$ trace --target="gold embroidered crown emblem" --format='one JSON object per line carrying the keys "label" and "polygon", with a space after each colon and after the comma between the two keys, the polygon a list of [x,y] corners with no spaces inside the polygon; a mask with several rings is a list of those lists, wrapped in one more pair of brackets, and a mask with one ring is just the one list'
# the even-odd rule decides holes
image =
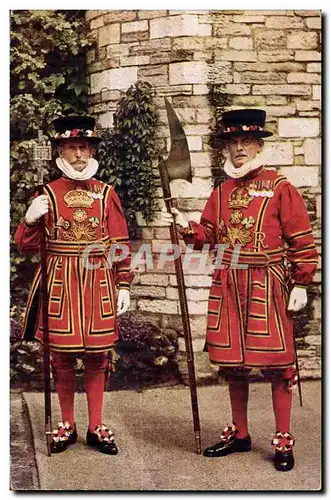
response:
{"label": "gold embroidered crown emblem", "polygon": [[83,188],[79,188],[71,190],[65,194],[64,199],[65,202],[68,207],[75,208],[91,208],[92,205],[94,201],[94,199],[90,197],[87,191],[82,189]]}
{"label": "gold embroidered crown emblem", "polygon": [[249,194],[248,190],[244,187],[235,187],[231,192],[228,198],[228,207],[231,208],[247,208],[249,204],[254,198]]}

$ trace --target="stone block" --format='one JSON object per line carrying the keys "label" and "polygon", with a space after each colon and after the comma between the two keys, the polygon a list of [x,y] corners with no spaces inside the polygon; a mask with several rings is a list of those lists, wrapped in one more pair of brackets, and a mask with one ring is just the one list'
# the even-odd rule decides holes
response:
{"label": "stone block", "polygon": [[311,96],[311,89],[310,85],[306,85],[302,84],[303,85],[288,84],[284,85],[280,84],[270,85],[253,85],[252,92],[253,95],[294,95],[302,95]]}
{"label": "stone block", "polygon": [[317,165],[321,164],[321,139],[306,139],[304,143],[304,147],[305,163],[308,165]]}
{"label": "stone block", "polygon": [[178,108],[183,107],[181,108],[189,107],[202,108],[206,108],[210,105],[209,104],[208,96],[202,95],[198,95],[196,96],[192,96],[188,97],[184,96],[174,96],[172,100],[172,103],[174,107]]}
{"label": "stone block", "polygon": [[129,66],[135,66],[148,65],[150,62],[150,56],[132,56],[126,57],[128,56],[124,56],[120,58],[121,65],[122,67]]}
{"label": "stone block", "polygon": [[152,286],[148,285],[150,286],[134,286],[132,289],[132,293],[133,297],[147,297],[154,298],[158,299],[167,297],[166,296],[166,290],[164,287],[160,286]]}
{"label": "stone block", "polygon": [[116,44],[120,42],[120,24],[111,24],[113,25],[108,25],[104,26],[99,29],[99,47],[108,46],[106,45],[112,44]]}
{"label": "stone block", "polygon": [[308,50],[298,50],[296,51],[295,52],[295,60],[300,61],[321,61],[321,52]]}
{"label": "stone block", "polygon": [[[186,290],[187,298],[188,300],[197,301],[204,301],[208,300],[209,290],[205,288],[195,289],[191,288],[187,288]],[[167,287],[166,292],[166,298],[170,300],[179,300],[179,298],[178,289],[173,287]]]}
{"label": "stone block", "polygon": [[274,116],[275,117],[281,117],[292,116],[296,114],[296,110],[295,106],[265,106],[262,108],[266,111],[267,115],[267,121],[273,121]]}
{"label": "stone block", "polygon": [[288,74],[287,79],[288,83],[296,83],[315,84],[320,84],[321,82],[321,75],[316,73],[297,72]]}
{"label": "stone block", "polygon": [[229,47],[237,50],[252,50],[253,48],[253,39],[249,37],[234,37],[229,40]]}
{"label": "stone block", "polygon": [[171,314],[178,314],[179,310],[178,309],[177,301],[168,300],[164,299],[162,300],[156,299],[152,300],[146,299],[137,299],[137,307],[139,311],[154,313]]}
{"label": "stone block", "polygon": [[257,53],[254,51],[232,50],[219,50],[214,56],[223,61],[251,61],[253,62],[257,60]]}
{"label": "stone block", "polygon": [[[191,95],[192,93],[192,85],[166,85],[164,86],[159,86],[157,90],[158,95],[161,96],[169,96],[173,97],[177,95],[183,96],[184,95]],[[162,102],[162,107],[164,104],[164,102]]]}
{"label": "stone block", "polygon": [[[211,276],[201,275],[187,275],[186,273],[185,278],[185,285],[188,287],[209,288],[211,286],[212,278]],[[170,276],[170,284],[173,286],[177,286],[176,276]]]}
{"label": "stone block", "polygon": [[230,37],[247,36],[251,36],[252,33],[250,27],[244,24],[235,23],[229,22],[225,22],[227,23],[223,23],[220,25],[214,23],[214,36],[217,37]]}
{"label": "stone block", "polygon": [[307,28],[311,29],[315,29],[320,30],[322,27],[322,18],[320,17],[310,17],[312,18],[307,18],[306,21]]}
{"label": "stone block", "polygon": [[118,23],[134,21],[137,17],[137,14],[135,10],[108,10],[106,15],[104,16],[104,20],[105,24],[108,24],[116,22]]}
{"label": "stone block", "polygon": [[321,89],[321,85],[313,85],[313,97],[312,95],[313,100],[316,100],[321,101],[321,97],[322,97],[321,93],[322,87]]}
{"label": "stone block", "polygon": [[99,16],[104,16],[110,11],[106,10],[87,10],[85,16],[86,20],[88,21],[95,18]]}
{"label": "stone block", "polygon": [[174,63],[169,65],[169,81],[170,85],[186,84],[203,83],[208,83],[208,66],[206,62],[198,62],[192,61],[188,62]]}
{"label": "stone block", "polygon": [[210,167],[211,161],[210,155],[208,153],[204,152],[198,152],[196,153],[191,153],[190,158],[191,156],[191,161],[192,167]]}
{"label": "stone block", "polygon": [[290,49],[301,49],[312,50],[317,48],[318,43],[317,36],[317,32],[310,32],[303,31],[299,32],[292,33],[287,36],[287,47]]}
{"label": "stone block", "polygon": [[206,315],[196,315],[192,316],[191,314],[190,318],[190,322],[191,330],[193,335],[204,335],[206,331],[206,327],[207,319]]}
{"label": "stone block", "polygon": [[178,208],[180,211],[187,212],[197,211],[201,213],[202,213],[203,210],[207,201],[205,198],[201,199],[202,198],[195,198],[189,199],[185,198],[187,199],[178,199]]}
{"label": "stone block", "polygon": [[236,23],[249,24],[258,24],[263,23],[265,22],[265,18],[264,16],[256,15],[247,15],[249,16],[243,15],[236,15],[232,16],[232,21]]}
{"label": "stone block", "polygon": [[265,83],[267,80],[270,84],[274,83],[279,84],[287,84],[287,73],[273,72],[263,73],[247,71],[240,73],[241,81],[243,83]]}
{"label": "stone block", "polygon": [[208,95],[209,91],[208,86],[205,84],[197,84],[193,85],[193,94],[196,95]]}
{"label": "stone block", "polygon": [[302,29],[306,26],[304,26],[304,22],[301,18],[293,16],[294,17],[284,16],[273,16],[268,18],[267,18],[265,22],[265,26],[270,29]]}
{"label": "stone block", "polygon": [[119,57],[124,56],[129,56],[130,46],[126,44],[111,44],[106,47],[107,49],[107,58]]}
{"label": "stone block", "polygon": [[270,65],[266,63],[261,63],[257,62],[253,63],[239,62],[234,62],[233,66],[235,71],[242,72],[248,71],[255,72],[266,72],[270,70]]}
{"label": "stone block", "polygon": [[188,142],[188,146],[190,151],[201,151],[202,149],[202,140],[200,136],[190,136],[187,138]]}
{"label": "stone block", "polygon": [[200,302],[193,301],[189,301],[187,302],[189,313],[190,314],[207,314],[208,306],[208,301]]}
{"label": "stone block", "polygon": [[321,63],[315,62],[310,62],[312,63],[307,63],[307,72],[310,73],[321,73]]}
{"label": "stone block", "polygon": [[226,94],[244,95],[250,93],[250,85],[245,84],[227,84],[220,87],[220,90]]}
{"label": "stone block", "polygon": [[290,62],[282,62],[270,63],[269,66],[269,71],[281,72],[290,73],[294,72],[305,71],[305,64],[302,63],[289,61]]}
{"label": "stone block", "polygon": [[304,155],[304,148],[300,146],[301,147],[297,146],[299,147],[294,147],[294,154],[297,155]]}
{"label": "stone block", "polygon": [[319,118],[280,118],[278,124],[279,124],[278,133],[279,137],[317,137],[319,134]]}
{"label": "stone block", "polygon": [[282,106],[287,104],[287,98],[284,96],[274,95],[276,96],[268,96],[266,99],[266,105],[271,105]]}
{"label": "stone block", "polygon": [[255,37],[255,47],[259,50],[271,49],[273,50],[276,48],[286,48],[287,36],[285,32],[280,30],[270,30],[272,29],[264,30],[256,30]]}
{"label": "stone block", "polygon": [[193,178],[192,183],[190,183],[184,180],[178,179],[173,180],[171,184],[172,193],[174,197],[189,198],[208,198],[213,190],[212,181],[211,179],[197,179]]}
{"label": "stone block", "polygon": [[123,33],[121,35],[121,42],[123,43],[127,43],[131,44],[132,43],[144,41],[149,39],[149,34],[148,30],[144,30],[146,31],[135,31]]}
{"label": "stone block", "polygon": [[210,178],[211,174],[211,168],[203,167],[194,167],[193,170],[193,175],[198,178]]}
{"label": "stone block", "polygon": [[167,286],[169,282],[169,277],[166,275],[147,273],[146,274],[142,274],[141,277],[140,281],[141,285],[162,286]]}
{"label": "stone block", "polygon": [[159,38],[169,37],[192,36],[197,36],[199,27],[197,15],[185,14],[155,19],[150,20],[150,39]]}
{"label": "stone block", "polygon": [[296,104],[298,111],[317,111],[321,109],[321,104],[319,101],[307,100],[299,100],[301,101],[296,101]]}
{"label": "stone block", "polygon": [[107,88],[109,90],[126,90],[133,84],[137,81],[138,77],[137,71],[137,67],[128,67],[124,68],[119,68],[107,70],[100,73],[96,73],[91,75],[91,93],[94,94],[98,92],[103,88]]}
{"label": "stone block", "polygon": [[137,45],[130,47],[130,55],[150,55],[158,53],[168,52],[171,51],[171,38],[166,38],[164,39],[159,39],[144,41],[142,41]]}
{"label": "stone block", "polygon": [[195,125],[186,125],[185,128],[186,135],[209,135],[210,131],[208,125],[202,124],[199,124]]}
{"label": "stone block", "polygon": [[200,23],[198,26],[198,36],[202,37],[207,36],[212,36],[212,25],[210,24],[204,24]]}
{"label": "stone block", "polygon": [[197,109],[196,112],[196,119],[198,123],[209,123],[213,118],[213,110],[210,108],[205,108],[203,109]]}
{"label": "stone block", "polygon": [[114,112],[108,111],[108,112],[101,114],[98,117],[98,123],[99,127],[104,128],[112,128],[114,124],[114,119],[113,121],[114,116]]}
{"label": "stone block", "polygon": [[138,18],[141,19],[152,19],[161,17],[165,17],[167,15],[167,11],[165,10],[142,10],[138,11]]}
{"label": "stone block", "polygon": [[139,21],[123,23],[121,26],[122,34],[127,33],[142,31],[144,31],[148,30],[148,21],[144,20],[145,21]]}
{"label": "stone block", "polygon": [[317,187],[319,184],[319,167],[292,166],[293,167],[281,167],[280,170],[281,174],[286,176],[294,186],[299,187]]}
{"label": "stone block", "polygon": [[269,142],[265,144],[264,152],[266,159],[266,164],[270,166],[277,165],[293,165],[293,147],[291,143],[287,142]]}
{"label": "stone block", "polygon": [[90,25],[90,29],[92,30],[97,29],[103,26],[104,24],[104,19],[101,15],[100,17],[95,18],[91,20]]}
{"label": "stone block", "polygon": [[145,240],[151,240],[155,237],[155,229],[153,228],[143,227],[141,230],[142,239]]}
{"label": "stone block", "polygon": [[233,97],[233,105],[236,106],[249,106],[247,107],[254,106],[263,106],[265,103],[265,97],[263,96],[255,96],[247,95],[243,96],[239,95]]}
{"label": "stone block", "polygon": [[294,10],[294,14],[301,17],[308,17],[317,16],[321,16],[322,11],[320,10]]}
{"label": "stone block", "polygon": [[208,75],[206,75],[209,84],[213,84],[230,83],[233,81],[231,63],[223,61],[215,61],[209,68]]}
{"label": "stone block", "polygon": [[287,62],[293,60],[294,60],[295,55],[295,51],[293,50],[270,50],[266,51],[259,51],[258,53],[258,57],[259,61],[266,62]]}

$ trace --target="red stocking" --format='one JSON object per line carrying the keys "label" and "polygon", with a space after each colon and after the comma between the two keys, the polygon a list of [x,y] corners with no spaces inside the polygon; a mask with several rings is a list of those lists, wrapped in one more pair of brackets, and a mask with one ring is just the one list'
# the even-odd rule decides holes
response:
{"label": "red stocking", "polygon": [[76,355],[68,353],[64,353],[52,352],[52,365],[61,412],[63,421],[68,421],[73,429],[75,425],[74,410],[74,400],[76,381]]}
{"label": "red stocking", "polygon": [[248,426],[247,411],[249,390],[248,379],[246,378],[242,378],[228,377],[230,397],[231,402],[232,414],[233,423],[235,423],[238,430],[236,437],[241,438],[245,438],[248,434]]}
{"label": "red stocking", "polygon": [[100,353],[96,354],[88,354],[84,359],[84,365],[85,369],[84,380],[85,389],[87,396],[89,420],[89,430],[94,431],[96,426],[101,426],[102,422],[102,416],[103,398],[105,378],[105,369],[107,365],[107,353]]}
{"label": "red stocking", "polygon": [[287,390],[287,385],[285,380],[280,378],[272,380],[272,393],[273,407],[275,416],[276,424],[276,432],[290,432],[291,402],[292,404],[292,391]]}

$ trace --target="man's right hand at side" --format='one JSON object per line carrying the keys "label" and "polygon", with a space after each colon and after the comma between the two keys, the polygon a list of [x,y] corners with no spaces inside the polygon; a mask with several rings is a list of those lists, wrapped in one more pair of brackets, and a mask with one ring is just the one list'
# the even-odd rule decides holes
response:
{"label": "man's right hand at side", "polygon": [[48,197],[45,195],[40,195],[33,200],[26,213],[25,218],[25,222],[28,224],[32,224],[36,223],[39,219],[49,211],[49,204]]}

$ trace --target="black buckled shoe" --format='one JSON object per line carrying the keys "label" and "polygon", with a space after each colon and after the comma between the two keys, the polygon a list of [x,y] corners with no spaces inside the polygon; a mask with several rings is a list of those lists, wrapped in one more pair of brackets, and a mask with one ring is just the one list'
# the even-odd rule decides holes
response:
{"label": "black buckled shoe", "polygon": [[62,421],[57,424],[57,429],[53,430],[52,435],[51,449],[51,453],[60,453],[66,450],[69,445],[76,443],[77,439],[77,432],[75,427],[74,429],[70,426],[69,422],[65,421],[65,422]]}
{"label": "black buckled shoe", "polygon": [[114,433],[110,430],[103,424],[101,426],[97,426],[92,433],[88,428],[86,436],[86,441],[87,445],[96,448],[98,448],[100,452],[106,454],[115,455],[118,453],[118,449],[115,443],[114,438]]}
{"label": "black buckled shoe", "polygon": [[204,450],[203,455],[207,457],[218,457],[225,456],[231,453],[238,452],[246,452],[251,451],[251,438],[248,434],[245,438],[237,438],[236,435],[239,432],[236,428],[235,424],[226,427],[222,433],[220,442],[212,446],[208,447]]}
{"label": "black buckled shoe", "polygon": [[293,451],[293,447],[295,443],[295,439],[291,434],[287,432],[283,433],[278,431],[273,438],[272,443],[275,447],[274,463],[276,470],[285,472],[293,469],[295,463],[294,458]]}

